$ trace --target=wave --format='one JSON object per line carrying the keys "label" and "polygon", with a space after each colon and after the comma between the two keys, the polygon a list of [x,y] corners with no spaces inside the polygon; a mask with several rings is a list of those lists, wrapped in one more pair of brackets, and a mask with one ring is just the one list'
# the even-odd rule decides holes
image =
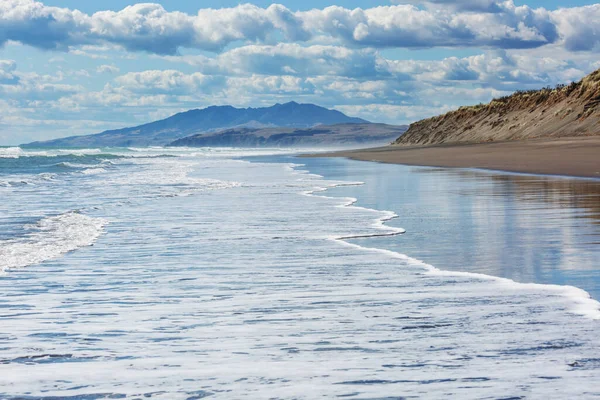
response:
{"label": "wave", "polygon": [[29,233],[22,237],[0,241],[0,271],[5,271],[12,268],[21,268],[53,259],[79,248],[92,245],[102,233],[107,221],[100,218],[94,218],[81,214],[75,210],[63,214],[42,219],[35,224],[26,227]]}
{"label": "wave", "polygon": [[[95,156],[103,154],[103,150],[97,148],[85,149],[62,149],[40,150],[35,150],[23,149],[19,147],[5,147],[0,149],[0,158],[11,158],[15,159],[23,157],[49,157],[72,156],[82,157],[87,156]],[[110,156],[114,155],[109,151],[106,155]]]}
{"label": "wave", "polygon": [[77,169],[84,168],[88,168],[89,166],[90,165],[82,164],[67,162],[60,162],[54,165],[58,166],[56,167],[70,168]]}
{"label": "wave", "polygon": [[[366,251],[375,252],[399,259],[414,267],[421,268],[429,275],[452,277],[461,277],[471,279],[475,281],[486,281],[507,288],[518,290],[542,290],[568,299],[570,311],[575,314],[596,320],[600,320],[600,302],[593,299],[589,293],[577,287],[556,285],[518,282],[505,278],[475,273],[443,270],[407,255],[390,250],[363,246],[348,241],[350,240],[371,237],[379,237],[394,236],[406,233],[406,230],[385,225],[390,220],[398,218],[398,215],[391,211],[384,211],[356,206],[357,199],[353,198],[330,197],[314,194],[338,187],[364,184],[357,182],[346,182],[344,183],[333,183],[326,187],[319,187],[300,193],[307,196],[344,200],[338,207],[351,208],[379,213],[378,217],[373,220],[372,228],[384,232],[371,234],[359,234],[328,237],[329,239],[350,247]],[[294,171],[300,175],[306,175],[307,171]],[[319,175],[309,174],[313,176],[323,177]]]}
{"label": "wave", "polygon": [[102,150],[98,149],[67,149],[63,150],[56,150],[57,154],[60,155],[77,155],[75,156],[93,155],[102,154]]}
{"label": "wave", "polygon": [[21,148],[17,147],[9,147],[7,148],[0,148],[0,158],[19,158],[23,152]]}
{"label": "wave", "polygon": [[40,174],[29,176],[14,176],[10,179],[6,180],[0,180],[0,187],[15,187],[31,185],[36,185],[43,182],[51,182],[56,180],[58,174],[50,173],[40,173]]}

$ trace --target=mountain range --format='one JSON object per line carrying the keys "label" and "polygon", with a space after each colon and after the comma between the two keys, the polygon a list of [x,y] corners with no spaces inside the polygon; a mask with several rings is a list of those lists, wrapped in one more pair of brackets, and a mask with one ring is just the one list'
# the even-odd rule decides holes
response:
{"label": "mountain range", "polygon": [[236,128],[262,129],[267,128],[287,128],[306,129],[321,125],[356,124],[370,124],[366,120],[350,117],[336,110],[331,110],[312,104],[301,104],[293,102],[282,104],[276,104],[270,107],[256,108],[237,108],[230,106],[213,106],[202,109],[196,109],[176,114],[168,118],[138,126],[108,131],[91,135],[69,137],[23,145],[25,147],[95,147],[164,146],[184,137]]}

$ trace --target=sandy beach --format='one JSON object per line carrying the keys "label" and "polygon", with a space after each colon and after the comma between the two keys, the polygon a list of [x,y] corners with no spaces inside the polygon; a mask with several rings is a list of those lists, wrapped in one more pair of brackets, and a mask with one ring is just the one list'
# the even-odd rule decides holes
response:
{"label": "sandy beach", "polygon": [[600,178],[600,137],[568,137],[568,138],[472,144],[440,145],[426,146],[389,146],[377,148],[308,155],[306,157],[345,157],[357,160],[413,165],[459,168],[474,168],[513,172],[526,173]]}

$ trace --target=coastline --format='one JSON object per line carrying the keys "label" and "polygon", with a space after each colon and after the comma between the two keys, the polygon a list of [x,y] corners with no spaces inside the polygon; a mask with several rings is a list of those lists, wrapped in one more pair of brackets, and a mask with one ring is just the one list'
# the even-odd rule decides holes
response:
{"label": "coastline", "polygon": [[580,288],[590,294],[595,300],[600,300],[600,275],[594,266],[600,263],[598,248],[600,212],[600,179],[565,179],[561,177],[540,175],[507,174],[500,172],[453,168],[421,168],[392,163],[361,162],[343,157],[309,157],[302,160],[305,170],[335,182],[362,182],[362,185],[341,186],[328,189],[329,196],[359,200],[354,204],[361,208],[386,211],[400,216],[384,225],[393,228],[401,228],[405,235],[368,237],[348,240],[353,244],[403,254],[445,271],[484,275],[526,284],[569,286]]}
{"label": "coastline", "polygon": [[393,146],[315,154],[305,154],[300,157],[343,157],[355,160],[409,165],[454,168],[470,168],[529,174],[552,175],[600,179],[600,135],[591,137],[569,137],[553,139],[538,139],[534,140],[468,144],[453,144],[422,146]]}

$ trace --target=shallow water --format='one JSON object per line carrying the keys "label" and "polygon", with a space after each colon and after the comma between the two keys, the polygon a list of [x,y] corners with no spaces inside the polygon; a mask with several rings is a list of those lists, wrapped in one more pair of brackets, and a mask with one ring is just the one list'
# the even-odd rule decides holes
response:
{"label": "shallow water", "polygon": [[[600,377],[599,305],[582,291],[571,287],[520,284],[483,275],[447,272],[413,258],[413,254],[366,247],[389,239],[338,240],[342,237],[398,234],[402,225],[409,237],[416,222],[401,218],[382,225],[394,213],[363,208],[338,192],[359,189],[346,179],[326,179],[306,172],[306,167],[231,159],[249,154],[241,151],[179,150],[170,157],[159,157],[169,151],[157,149],[148,152],[103,150],[121,158],[99,156],[89,167],[56,173],[50,180],[38,179],[44,167],[3,173],[1,180],[26,183],[1,187],[0,226],[5,233],[0,249],[11,249],[11,261],[0,281],[0,399],[72,399],[127,398],[195,399],[210,396],[225,398],[484,398],[592,398],[600,396],[596,383]],[[32,250],[39,256],[29,265]]]}
{"label": "shallow water", "polygon": [[359,198],[358,204],[369,208],[391,210],[399,215],[398,219],[389,223],[408,229],[404,236],[361,241],[365,245],[379,247],[407,254],[443,269],[482,273],[523,282],[570,285],[584,289],[600,300],[600,180],[497,173],[474,170],[416,167],[355,161],[342,159],[301,159],[308,169],[332,179],[364,181],[365,185],[333,189],[330,194]]}

